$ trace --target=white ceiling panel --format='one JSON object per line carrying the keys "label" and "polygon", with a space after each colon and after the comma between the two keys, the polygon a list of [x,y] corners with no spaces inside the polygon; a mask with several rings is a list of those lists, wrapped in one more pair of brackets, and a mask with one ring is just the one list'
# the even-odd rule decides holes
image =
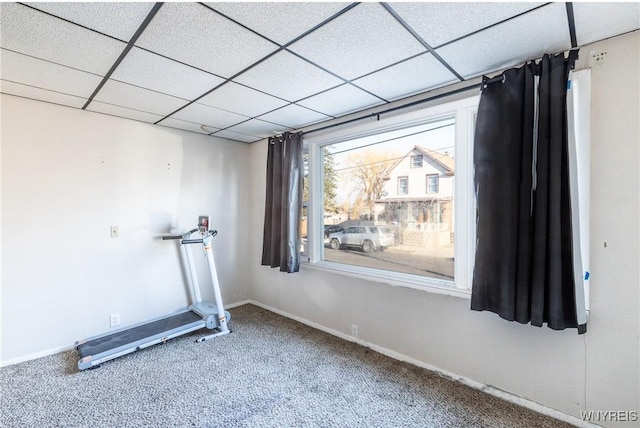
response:
{"label": "white ceiling panel", "polygon": [[344,82],[288,52],[284,51],[273,56],[234,79],[238,82],[289,101],[295,101],[339,85]]}
{"label": "white ceiling panel", "polygon": [[39,2],[37,3],[25,3],[38,9],[122,40],[128,42],[135,33],[153,7],[154,3],[132,2]]}
{"label": "white ceiling panel", "polygon": [[208,95],[198,100],[199,103],[229,111],[241,113],[246,116],[254,117],[259,115],[286,105],[288,102],[272,96],[233,82],[229,82]]}
{"label": "white ceiling panel", "polygon": [[458,79],[431,54],[427,53],[417,57],[353,81],[353,83],[387,100],[393,100],[458,81]]}
{"label": "white ceiling panel", "polygon": [[450,41],[534,8],[543,3],[506,2],[413,2],[390,3],[391,7],[433,48]]}
{"label": "white ceiling panel", "polygon": [[164,94],[113,80],[108,80],[98,93],[94,99],[98,101],[158,115],[165,116],[183,106],[189,101]]}
{"label": "white ceiling panel", "polygon": [[561,3],[553,3],[540,9],[446,46],[437,50],[441,57],[459,73],[466,78],[472,77],[521,63],[526,60],[539,58],[546,53],[555,53],[571,48],[565,4]]}
{"label": "white ceiling panel", "polygon": [[1,47],[60,64],[101,75],[105,75],[124,49],[126,44],[95,32],[64,21],[16,3],[0,3],[1,36],[0,41]]}
{"label": "white ceiling panel", "polygon": [[252,136],[239,133],[226,130],[216,132],[213,136],[248,143],[253,143],[263,138],[260,137]]}
{"label": "white ceiling panel", "polygon": [[183,120],[192,122],[201,125],[211,126],[217,128],[225,128],[248,119],[248,117],[212,107],[197,103],[192,103],[172,116],[172,117]]}
{"label": "white ceiling panel", "polygon": [[266,121],[283,125],[292,128],[296,128],[323,120],[331,119],[331,117],[294,104],[291,104],[284,107],[261,116],[259,118]]}
{"label": "white ceiling panel", "polygon": [[303,100],[298,102],[297,104],[307,107],[330,116],[338,116],[383,103],[384,101],[349,84],[346,84],[341,86]]}
{"label": "white ceiling panel", "polygon": [[[311,8],[309,3],[299,2],[247,2],[243,3],[231,2],[224,2],[220,3],[207,3],[208,5],[229,17],[253,30],[282,45],[289,42],[346,7],[350,3],[317,2]],[[273,25],[277,22],[281,22],[283,18],[287,21],[285,25]]]}
{"label": "white ceiling panel", "polygon": [[277,49],[277,45],[269,42],[205,7],[197,3],[165,3],[138,40],[136,45],[224,77],[230,77]]}
{"label": "white ceiling panel", "polygon": [[154,123],[163,118],[162,116],[137,110],[110,104],[94,101],[87,107],[87,111],[91,111],[134,120],[150,123]]}
{"label": "white ceiling panel", "polygon": [[201,125],[191,122],[171,118],[167,118],[158,123],[158,125],[179,129],[198,133],[206,135],[219,128],[213,128],[208,131],[202,129]]}
{"label": "white ceiling panel", "polygon": [[252,119],[231,127],[227,131],[235,132],[250,135],[254,135],[262,138],[282,133],[288,129],[287,127],[257,119]]}
{"label": "white ceiling panel", "polygon": [[114,72],[110,78],[185,99],[192,100],[198,97],[222,83],[224,79],[144,50],[134,47],[127,55]]}
{"label": "white ceiling panel", "polygon": [[640,3],[636,2],[596,3],[573,2],[576,31],[576,36],[578,45],[583,45],[619,34],[635,30],[640,28]]}
{"label": "white ceiling panel", "polygon": [[86,103],[86,99],[61,93],[8,81],[0,80],[0,92],[6,94],[14,95],[23,97],[71,107],[80,108]]}
{"label": "white ceiling panel", "polygon": [[24,55],[2,49],[0,59],[0,78],[26,85],[85,98],[89,98],[101,81],[102,77]]}
{"label": "white ceiling panel", "polygon": [[[419,34],[456,72],[468,79],[571,48],[566,3],[510,2],[391,2],[384,5],[377,2],[344,3],[324,2],[228,2],[221,0],[212,3],[164,2],[157,13],[87,108],[91,111],[154,123],[172,114],[162,125],[204,134],[214,131],[219,137],[248,142],[407,97],[456,82],[455,76],[411,34]],[[154,7],[151,2],[39,2],[30,4],[0,2],[0,82],[3,93],[81,108],[122,54],[128,42]],[[575,28],[579,46],[640,28],[640,4],[636,2],[597,3],[574,2]],[[208,125],[212,129],[204,132],[199,126]],[[314,27],[314,31],[293,42]]]}
{"label": "white ceiling panel", "polygon": [[301,55],[344,78],[352,79],[379,69],[425,50],[423,46],[394,19],[383,7],[376,3],[362,3],[306,37],[290,46],[290,50]]}

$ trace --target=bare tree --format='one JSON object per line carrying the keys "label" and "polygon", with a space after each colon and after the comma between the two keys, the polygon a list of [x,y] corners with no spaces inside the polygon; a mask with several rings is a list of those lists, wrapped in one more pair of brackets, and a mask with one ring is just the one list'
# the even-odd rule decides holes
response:
{"label": "bare tree", "polygon": [[359,198],[364,204],[367,214],[373,215],[374,202],[382,197],[385,182],[389,179],[389,174],[397,162],[397,156],[387,153],[372,149],[369,149],[350,156],[346,161],[349,174],[359,194]]}

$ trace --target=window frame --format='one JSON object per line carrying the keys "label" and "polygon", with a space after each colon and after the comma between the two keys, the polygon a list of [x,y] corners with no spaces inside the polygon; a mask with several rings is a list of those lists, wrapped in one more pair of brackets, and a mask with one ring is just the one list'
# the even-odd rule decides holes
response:
{"label": "window frame", "polygon": [[[302,264],[303,269],[316,269],[387,284],[442,294],[470,298],[475,246],[475,203],[473,191],[472,155],[474,122],[479,100],[479,94],[457,100],[418,107],[406,112],[394,114],[375,122],[360,123],[349,127],[339,127],[329,131],[305,136],[305,144],[309,151],[309,241],[308,262]],[[323,221],[323,170],[322,157],[323,147],[363,137],[420,125],[442,121],[448,119],[455,119],[456,177],[454,183],[456,206],[454,227],[456,239],[454,280],[450,281],[397,272],[343,264],[323,260],[324,248]]]}
{"label": "window frame", "polygon": [[[409,177],[407,176],[398,176],[397,179],[397,195],[408,195],[409,193]],[[406,183],[404,187],[404,192],[401,192],[401,180],[404,180]]]}
{"label": "window frame", "polygon": [[[426,174],[426,194],[438,194],[439,192],[439,174]],[[430,191],[430,186],[429,179],[431,178],[435,178],[435,191]]]}
{"label": "window frame", "polygon": [[[412,156],[411,157],[410,164],[410,168],[422,168],[423,166],[424,158],[423,160],[423,155],[414,155]],[[415,165],[414,163],[414,159],[419,159],[419,165]]]}

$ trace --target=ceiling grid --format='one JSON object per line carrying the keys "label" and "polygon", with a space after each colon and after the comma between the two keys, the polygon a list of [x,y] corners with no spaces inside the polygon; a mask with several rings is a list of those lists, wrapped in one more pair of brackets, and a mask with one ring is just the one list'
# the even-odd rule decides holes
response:
{"label": "ceiling grid", "polygon": [[0,92],[246,143],[252,143],[285,130],[298,129],[513,66],[548,53],[560,52],[640,28],[640,3],[477,3],[473,2],[437,3],[281,3],[277,2],[215,3],[90,3],[49,2],[43,3],[0,3]]}

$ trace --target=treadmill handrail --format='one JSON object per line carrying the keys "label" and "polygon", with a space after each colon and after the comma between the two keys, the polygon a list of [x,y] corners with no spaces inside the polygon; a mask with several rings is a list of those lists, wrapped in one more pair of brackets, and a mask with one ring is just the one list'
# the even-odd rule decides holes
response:
{"label": "treadmill handrail", "polygon": [[[189,236],[194,233],[198,231],[198,229],[193,229],[183,235],[167,235],[162,237],[163,240],[177,240],[182,239],[182,244],[186,244],[203,243],[204,238],[198,239],[186,239],[185,237]],[[208,230],[207,236],[215,237],[218,233],[217,230]]]}

